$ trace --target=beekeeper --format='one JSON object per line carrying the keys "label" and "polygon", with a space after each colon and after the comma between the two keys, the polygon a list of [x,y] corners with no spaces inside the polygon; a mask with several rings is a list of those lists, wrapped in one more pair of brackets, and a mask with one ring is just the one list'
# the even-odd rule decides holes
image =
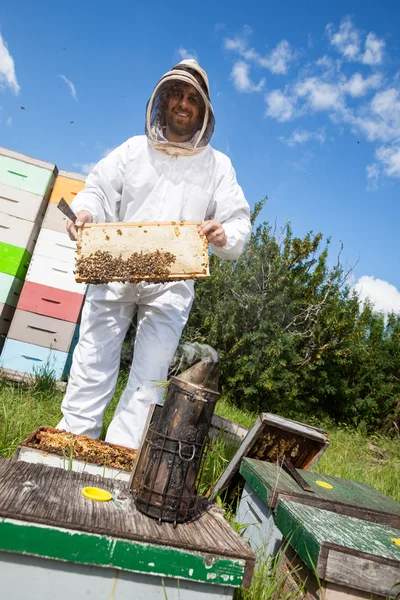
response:
{"label": "beekeeper", "polygon": [[[202,221],[200,233],[206,237],[214,254],[223,259],[236,260],[241,253],[250,233],[249,207],[228,157],[209,146],[215,124],[207,75],[195,60],[184,60],[163,76],[157,84],[147,106],[146,117],[146,135],[132,137],[99,162],[88,176],[85,187],[73,201],[72,208],[77,214],[77,225],[89,222]],[[101,434],[104,413],[113,396],[119,371],[122,344],[133,317],[137,312],[137,327],[132,364],[127,385],[121,397],[106,436],[106,441],[133,448],[138,447],[150,404],[162,401],[164,389],[160,382],[167,380],[168,368],[177,347],[193,303],[194,281],[189,280],[162,284],[153,283],[89,285],[82,314],[79,342],[75,350],[66,394],[62,403],[63,418],[57,427],[96,438]],[[72,239],[77,238],[74,226],[70,220],[66,225]]]}

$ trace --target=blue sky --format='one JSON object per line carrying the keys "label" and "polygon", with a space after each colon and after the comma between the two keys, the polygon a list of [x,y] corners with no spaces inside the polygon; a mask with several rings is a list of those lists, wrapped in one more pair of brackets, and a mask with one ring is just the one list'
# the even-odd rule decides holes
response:
{"label": "blue sky", "polygon": [[132,135],[143,133],[145,105],[158,78],[182,57],[195,56],[209,74],[216,124],[213,145],[230,156],[250,205],[268,194],[269,200],[261,217],[280,226],[290,219],[295,235],[303,236],[310,230],[332,237],[331,261],[344,243],[343,259],[350,265],[356,264],[352,281],[362,295],[369,294],[379,309],[400,311],[400,274],[398,263],[400,168],[400,7],[399,1],[322,2],[293,0],[285,2],[239,2],[165,3],[158,0],[148,3],[73,1],[64,4],[22,1],[0,5],[0,145],[56,163],[59,168],[85,172],[106,153]]}

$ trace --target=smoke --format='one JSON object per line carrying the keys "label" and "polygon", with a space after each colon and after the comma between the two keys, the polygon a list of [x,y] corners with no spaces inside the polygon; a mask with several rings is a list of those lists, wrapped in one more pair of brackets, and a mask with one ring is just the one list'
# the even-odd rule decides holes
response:
{"label": "smoke", "polygon": [[219,360],[218,354],[215,349],[208,345],[197,342],[182,342],[178,347],[173,360],[170,366],[168,377],[175,376],[187,369],[204,358],[210,358],[212,362],[217,363]]}

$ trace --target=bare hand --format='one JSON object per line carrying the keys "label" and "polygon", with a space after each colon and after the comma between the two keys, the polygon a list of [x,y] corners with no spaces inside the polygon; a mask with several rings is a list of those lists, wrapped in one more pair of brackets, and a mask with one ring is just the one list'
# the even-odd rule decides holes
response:
{"label": "bare hand", "polygon": [[213,220],[209,220],[207,221],[203,221],[200,227],[200,235],[205,235],[209,243],[213,243],[215,246],[222,247],[227,243],[227,237],[224,230],[223,226],[219,223]]}
{"label": "bare hand", "polygon": [[66,228],[69,234],[70,240],[77,240],[77,232],[76,227],[82,226],[84,223],[88,223],[92,222],[92,216],[90,212],[85,210],[76,212],[77,219],[75,224],[69,219],[67,219],[66,224]]}

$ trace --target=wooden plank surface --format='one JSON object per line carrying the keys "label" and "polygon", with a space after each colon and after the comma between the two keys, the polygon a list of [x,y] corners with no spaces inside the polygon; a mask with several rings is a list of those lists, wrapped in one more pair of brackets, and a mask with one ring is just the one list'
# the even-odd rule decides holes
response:
{"label": "wooden plank surface", "polygon": [[[312,506],[384,524],[400,527],[400,504],[380,492],[368,484],[320,474],[310,471],[298,470],[299,473],[313,489],[314,493],[307,493],[296,483],[292,477],[276,464],[246,458],[242,461],[240,472],[245,479],[268,506],[275,508],[281,497],[293,498],[298,502]],[[315,482],[322,481],[332,485],[331,489],[322,487]]]}
{"label": "wooden plank surface", "polygon": [[329,445],[327,434],[322,430],[269,413],[261,413],[240,446],[220,478],[208,493],[211,500],[228,488],[227,496],[234,494],[237,486],[242,487],[243,478],[239,475],[239,469],[242,459],[246,456],[264,461],[274,462],[284,457],[289,458],[295,467],[306,469],[310,469]]}
{"label": "wooden plank surface", "polygon": [[[281,499],[278,504],[275,520],[276,524],[284,536],[310,569],[317,569],[319,577],[328,580],[329,573],[336,572],[340,573],[350,556],[357,556],[362,559],[392,568],[387,579],[388,569],[375,569],[379,584],[385,587],[385,594],[389,595],[392,587],[400,577],[400,548],[391,541],[392,538],[400,538],[400,529],[369,522],[345,515],[340,515],[324,510],[300,504],[294,501]],[[363,567],[366,563],[361,561],[352,573],[350,571],[346,584],[358,587],[362,581]],[[328,569],[330,545],[338,546],[343,555],[339,567],[337,560],[333,561]]]}
{"label": "wooden plank surface", "polygon": [[10,339],[21,341],[29,344],[33,344],[54,350],[68,353],[75,329],[75,323],[23,310],[17,308],[14,315],[8,335]]}
{"label": "wooden plank surface", "polygon": [[328,551],[327,561],[325,573],[325,578],[330,582],[338,584],[342,586],[350,586],[374,594],[385,596],[393,596],[400,591],[400,574],[399,567],[381,562],[377,563],[373,558],[367,556],[355,555],[344,553],[340,549],[331,547]]}
{"label": "wooden plank surface", "polygon": [[48,286],[43,285],[30,281],[26,281],[22,290],[18,303],[18,309],[76,323],[78,320],[84,299],[84,295]]}
{"label": "wooden plank surface", "polygon": [[[80,282],[85,281],[92,281],[96,273],[92,273],[92,277],[86,275],[80,266],[81,259],[87,260],[91,255],[96,255],[97,274],[108,281],[127,281],[127,278],[105,274],[105,267],[110,263],[110,259],[128,260],[135,254],[144,256],[139,262],[147,256],[155,256],[157,252],[161,258],[156,260],[155,264],[164,259],[167,253],[174,256],[174,261],[168,266],[164,275],[158,277],[150,267],[140,272],[130,271],[131,280],[163,281],[185,279],[201,279],[209,276],[208,252],[208,245],[205,237],[199,235],[200,222],[181,222],[124,223],[85,224],[78,232],[76,280]],[[98,253],[105,253],[109,255],[108,259],[102,262]]]}
{"label": "wooden plank surface", "polygon": [[[211,512],[203,512],[197,520],[174,527],[168,523],[158,524],[158,522],[138,512],[126,484],[111,479],[39,465],[0,459],[0,517],[14,519],[120,538],[165,545],[200,552],[207,552],[221,556],[240,558],[246,560],[250,566],[254,563],[254,555],[243,540],[228,524],[219,513]],[[117,502],[92,502],[83,497],[82,488],[88,486],[100,487],[110,491]]]}

